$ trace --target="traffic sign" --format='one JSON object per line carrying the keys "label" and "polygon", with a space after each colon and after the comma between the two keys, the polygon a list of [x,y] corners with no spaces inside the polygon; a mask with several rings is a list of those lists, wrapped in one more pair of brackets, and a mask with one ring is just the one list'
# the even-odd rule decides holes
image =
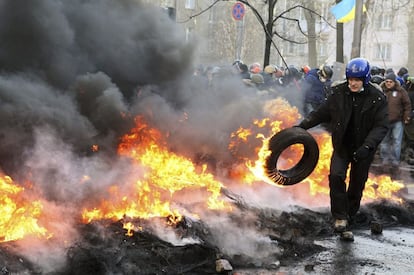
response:
{"label": "traffic sign", "polygon": [[238,2],[234,4],[232,10],[232,17],[236,20],[242,20],[245,14],[245,8],[243,4],[239,2]]}

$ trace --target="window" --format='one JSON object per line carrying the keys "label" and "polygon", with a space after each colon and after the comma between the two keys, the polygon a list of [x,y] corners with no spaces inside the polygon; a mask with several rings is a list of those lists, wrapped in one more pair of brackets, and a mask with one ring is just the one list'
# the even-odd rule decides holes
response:
{"label": "window", "polygon": [[188,42],[192,40],[193,40],[193,28],[189,27],[187,28],[186,29],[186,34],[185,32],[186,36],[186,41]]}
{"label": "window", "polygon": [[297,55],[304,56],[306,54],[307,48],[307,44],[298,44],[297,47]]}
{"label": "window", "polygon": [[195,0],[186,0],[185,5],[185,9],[187,9],[194,10],[195,8]]}
{"label": "window", "polygon": [[321,57],[325,57],[328,56],[328,44],[326,43],[319,43],[319,51],[318,55]]}
{"label": "window", "polygon": [[390,60],[391,58],[391,46],[390,44],[380,43],[375,45],[375,59],[382,60]]}
{"label": "window", "polygon": [[390,30],[392,29],[393,17],[391,14],[385,13],[381,13],[376,19],[376,28],[378,28],[380,30]]}
{"label": "window", "polygon": [[286,53],[289,55],[295,55],[296,53],[296,44],[294,43],[288,42],[287,47]]}
{"label": "window", "polygon": [[291,56],[303,56],[306,54],[307,50],[307,44],[300,44],[289,42],[287,42],[285,49],[285,54]]}

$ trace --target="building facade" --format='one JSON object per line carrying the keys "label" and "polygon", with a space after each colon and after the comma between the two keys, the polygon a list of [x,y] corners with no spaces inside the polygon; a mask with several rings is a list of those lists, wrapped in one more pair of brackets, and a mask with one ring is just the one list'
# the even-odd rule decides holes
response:
{"label": "building facade", "polygon": [[[197,62],[202,63],[229,64],[238,59],[243,60],[247,65],[256,62],[262,63],[264,59],[265,39],[264,27],[260,22],[268,23],[269,6],[265,0],[249,0],[250,7],[244,4],[244,10],[242,18],[236,18],[233,14],[236,1],[198,0],[160,0],[149,2],[159,6],[167,12],[176,23],[181,25],[185,31],[187,40],[197,45]],[[329,9],[336,3],[332,0],[301,1],[285,0],[278,0],[275,6],[273,20],[274,24],[273,43],[271,50],[270,63],[281,66],[288,64],[298,66],[309,64],[310,50],[309,41],[314,38],[317,64],[333,64],[336,60],[336,21]],[[366,0],[365,9],[361,38],[361,55],[369,60],[373,64],[381,67],[398,69],[403,66],[413,70],[410,53],[414,48],[413,37],[410,26],[413,20],[411,15],[414,10],[414,1],[398,0],[391,1],[383,0]],[[351,58],[351,52],[354,33],[354,20],[343,24],[344,34],[344,41],[343,45],[345,62]],[[310,10],[314,13],[306,12]]]}

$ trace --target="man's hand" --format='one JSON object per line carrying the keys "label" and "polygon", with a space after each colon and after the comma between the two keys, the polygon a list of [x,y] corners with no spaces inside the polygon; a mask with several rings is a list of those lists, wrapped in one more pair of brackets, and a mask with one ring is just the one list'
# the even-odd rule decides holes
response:
{"label": "man's hand", "polygon": [[357,162],[360,160],[366,159],[369,155],[371,150],[370,149],[367,145],[364,145],[359,148],[353,153],[353,159],[356,163]]}

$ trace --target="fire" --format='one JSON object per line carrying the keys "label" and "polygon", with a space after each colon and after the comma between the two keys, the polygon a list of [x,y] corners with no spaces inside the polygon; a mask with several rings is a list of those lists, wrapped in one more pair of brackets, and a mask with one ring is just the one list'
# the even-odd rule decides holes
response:
{"label": "fire", "polygon": [[94,144],[94,145],[91,146],[91,151],[93,152],[97,152],[99,149],[99,145]]}
{"label": "fire", "polygon": [[[291,107],[285,99],[280,97],[273,100],[267,101],[264,106],[264,111],[270,116],[267,118],[253,120],[252,125],[247,128],[240,127],[236,132],[231,135],[232,140],[229,145],[229,149],[238,157],[244,160],[243,167],[236,167],[232,174],[233,178],[241,180],[249,184],[259,181],[263,181],[274,185],[275,183],[267,177],[263,168],[265,163],[265,161],[271,152],[267,149],[269,138],[275,133],[287,127],[291,127],[300,117],[299,110],[295,107]],[[242,156],[238,155],[238,148],[247,144],[254,144],[258,141],[258,147],[253,149],[254,153],[259,157],[255,160],[252,160],[251,156]]]}
{"label": "fire", "polygon": [[367,181],[366,186],[364,192],[364,198],[368,199],[383,198],[391,199],[397,202],[402,202],[402,199],[397,197],[395,193],[404,188],[404,184],[399,181],[394,181],[388,176],[384,175],[380,175],[375,177],[371,175]]}
{"label": "fire", "polygon": [[123,229],[125,229],[128,231],[125,234],[125,235],[130,237],[133,236],[133,232],[138,230],[141,231],[143,230],[142,227],[138,226],[136,226],[131,222],[127,222],[123,224]]}
{"label": "fire", "polygon": [[[231,137],[235,137],[236,136],[242,140],[246,142],[248,137],[252,134],[251,130],[249,129],[244,129],[241,127],[235,132],[237,133],[232,133]],[[234,146],[232,145],[228,146],[230,147],[230,148]]]}
{"label": "fire", "polygon": [[[231,212],[231,206],[221,198],[222,184],[208,171],[206,164],[197,166],[190,159],[175,153],[168,149],[165,137],[160,131],[149,126],[142,117],[136,117],[135,126],[128,135],[123,136],[118,147],[118,155],[129,159],[141,174],[121,183],[115,182],[108,190],[108,199],[102,199],[94,208],[82,210],[82,220],[87,223],[95,220],[108,219],[123,220],[128,237],[141,228],[132,222],[134,218],[147,219],[157,217],[165,218],[167,224],[172,225],[181,222],[184,209],[179,208],[173,203],[177,197],[201,192],[206,208]],[[229,149],[240,163],[233,165],[230,174],[234,179],[246,183],[264,182],[277,185],[265,175],[264,164],[269,155],[268,142],[273,135],[284,128],[291,127],[299,120],[300,115],[297,109],[291,106],[284,100],[279,98],[268,102],[265,106],[265,111],[270,117],[253,120],[250,127],[239,127],[230,137]],[[14,184],[12,178],[0,174],[0,242],[15,240],[31,235],[47,238],[48,230],[40,225],[38,221],[43,215],[43,209],[40,200],[31,200],[21,185]],[[324,195],[329,196],[328,178],[330,161],[332,150],[329,133],[320,129],[314,129],[310,131],[319,145],[319,161],[315,169],[301,184],[309,184],[309,196]],[[401,201],[396,195],[397,191],[405,186],[400,182],[391,180],[389,176],[377,176],[370,174],[364,193],[364,201],[382,198]],[[304,147],[300,144],[290,146],[280,156],[284,170],[296,164],[303,153]],[[247,143],[248,151],[244,156],[239,149]],[[90,182],[90,177],[85,175],[80,183]],[[197,218],[198,213],[188,213]],[[99,150],[98,145],[94,149]]]}
{"label": "fire", "polygon": [[[329,173],[330,157],[333,149],[331,145],[330,136],[327,132],[314,133],[316,134],[314,136],[318,143],[320,154],[319,161],[312,174],[304,181],[310,184],[311,195],[323,194],[329,195],[328,177]],[[366,201],[377,199],[389,199],[394,201],[401,202],[401,199],[396,194],[396,192],[403,188],[404,184],[399,181],[394,181],[387,175],[375,175],[369,172],[369,177],[365,186],[363,200]],[[346,181],[347,183],[349,179],[349,174]]]}
{"label": "fire", "polygon": [[89,222],[92,220],[104,218],[118,220],[126,216],[132,218],[168,217],[170,223],[176,223],[180,221],[182,217],[179,211],[172,208],[170,203],[176,193],[183,190],[189,191],[194,190],[206,190],[209,194],[206,202],[209,209],[230,209],[230,206],[220,199],[222,185],[219,181],[215,180],[213,175],[206,172],[207,168],[205,165],[199,169],[193,164],[191,160],[171,152],[167,148],[161,132],[148,126],[142,117],[137,117],[135,121],[137,126],[131,130],[130,134],[124,136],[118,148],[118,153],[123,156],[133,159],[135,164],[145,167],[145,172],[142,178],[136,180],[132,187],[127,194],[123,193],[115,186],[110,189],[111,201],[103,201],[99,207],[91,210],[85,210],[83,214],[84,221]]}
{"label": "fire", "polygon": [[25,196],[23,187],[15,184],[9,176],[1,175],[0,180],[0,242],[10,241],[24,238],[25,236],[32,235],[40,237],[46,237],[47,231],[46,229],[38,224],[38,219],[42,212],[42,204],[38,201],[29,201]]}

